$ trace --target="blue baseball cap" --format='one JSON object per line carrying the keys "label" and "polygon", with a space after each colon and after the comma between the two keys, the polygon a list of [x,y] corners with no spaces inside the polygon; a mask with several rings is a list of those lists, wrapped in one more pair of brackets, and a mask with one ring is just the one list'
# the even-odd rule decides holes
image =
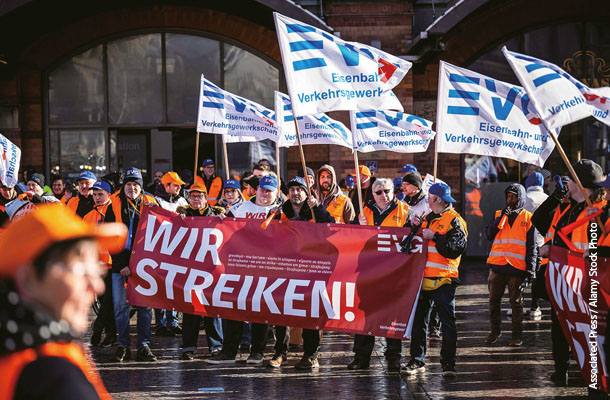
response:
{"label": "blue baseball cap", "polygon": [[109,193],[112,191],[110,186],[109,183],[106,182],[102,180],[98,180],[93,184],[91,188],[95,190],[103,190]]}
{"label": "blue baseball cap", "polygon": [[229,179],[224,182],[224,187],[227,188],[232,188],[238,190],[241,188],[240,183],[235,179]]}
{"label": "blue baseball cap", "polygon": [[417,168],[412,164],[406,164],[401,168],[403,169],[398,170],[398,172],[403,173],[418,172]]}
{"label": "blue baseball cap", "polygon": [[202,163],[202,167],[207,167],[205,166],[213,165],[215,164],[213,160],[211,159],[205,159]]}
{"label": "blue baseball cap", "polygon": [[354,181],[354,177],[351,175],[347,175],[345,181],[345,182],[346,187],[353,187],[355,182]]}
{"label": "blue baseball cap", "polygon": [[97,177],[96,176],[93,172],[86,170],[80,173],[77,179],[77,182],[81,180],[92,180],[97,181]]}
{"label": "blue baseball cap", "polygon": [[450,203],[457,202],[451,195],[451,189],[447,184],[439,182],[432,185],[429,190],[429,194],[439,197],[444,201]]}
{"label": "blue baseball cap", "polygon": [[131,167],[126,170],[124,176],[124,183],[132,182],[136,182],[137,183],[142,187],[143,187],[143,180],[141,170],[135,167]]}
{"label": "blue baseball cap", "polygon": [[398,177],[393,180],[394,185],[394,189],[397,190],[402,188],[403,179],[404,178]]}
{"label": "blue baseball cap", "polygon": [[270,175],[266,175],[261,178],[259,182],[259,187],[268,190],[276,190],[278,187],[278,182],[276,178],[274,176]]}
{"label": "blue baseball cap", "polygon": [[598,186],[602,188],[610,188],[610,173],[609,173],[604,181],[603,181],[599,183],[598,182]]}
{"label": "blue baseball cap", "polygon": [[295,177],[291,179],[287,186],[289,188],[293,186],[298,186],[304,189],[305,190],[307,190],[307,185],[304,179],[305,178],[303,178],[299,176],[295,176]]}

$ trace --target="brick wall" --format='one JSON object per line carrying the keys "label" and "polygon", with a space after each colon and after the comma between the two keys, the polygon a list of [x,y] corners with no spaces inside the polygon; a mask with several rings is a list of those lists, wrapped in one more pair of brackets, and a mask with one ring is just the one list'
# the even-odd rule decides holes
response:
{"label": "brick wall", "polygon": [[[394,2],[372,1],[368,2],[340,3],[326,2],[324,13],[326,21],[344,40],[360,42],[369,45],[374,41],[380,41],[380,49],[394,55],[405,55],[407,40],[411,38],[411,24],[413,12],[411,4]],[[309,150],[308,146],[304,146],[307,165],[317,170],[323,163],[328,163],[334,167],[339,179],[354,171],[354,160],[351,150],[340,146],[319,146],[327,150]],[[414,155],[381,151],[367,154],[359,153],[360,164],[364,164],[366,160],[377,160],[379,171],[374,175],[382,177],[395,177],[400,175],[397,171],[403,164],[415,162]],[[410,72],[394,90],[407,113],[413,113],[413,79]],[[288,154],[288,175],[292,177],[300,166],[300,161],[298,149],[290,149]],[[350,126],[348,112],[333,112],[331,117],[343,122],[346,126]]]}

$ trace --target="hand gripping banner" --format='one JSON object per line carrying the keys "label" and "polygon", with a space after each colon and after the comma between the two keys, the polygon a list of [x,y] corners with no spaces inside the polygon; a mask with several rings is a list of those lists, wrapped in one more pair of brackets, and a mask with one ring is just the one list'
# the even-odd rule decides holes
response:
{"label": "hand gripping banner", "polygon": [[145,207],[138,228],[130,264],[131,272],[127,295],[130,304],[244,321],[399,338],[405,337],[419,291],[427,255],[425,245],[420,237],[415,237],[411,254],[398,252],[399,244],[408,233],[409,229],[336,224],[318,224],[307,222],[272,222],[267,229],[262,229],[259,221],[242,219],[205,217],[182,217],[158,207]]}
{"label": "hand gripping banner", "polygon": [[587,266],[582,252],[574,252],[564,248],[552,246],[546,276],[546,285],[548,294],[561,325],[565,336],[572,349],[575,358],[579,365],[583,377],[588,387],[601,390],[608,391],[608,371],[607,356],[604,352],[603,345],[607,339],[605,335],[606,319],[610,297],[610,272],[605,261],[597,260],[595,250],[590,250],[589,262]]}

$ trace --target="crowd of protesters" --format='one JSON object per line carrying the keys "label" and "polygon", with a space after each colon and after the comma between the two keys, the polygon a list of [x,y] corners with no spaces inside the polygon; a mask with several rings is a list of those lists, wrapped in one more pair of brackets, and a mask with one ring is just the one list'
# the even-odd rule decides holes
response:
{"label": "crowd of protesters", "polygon": [[[323,164],[316,172],[309,168],[284,182],[272,170],[268,160],[261,160],[241,177],[224,180],[217,175],[214,161],[206,158],[201,166],[202,176],[188,176],[171,171],[154,171],[152,184],[145,186],[141,170],[134,167],[99,178],[90,171],[82,171],[73,183],[53,174],[46,187],[45,177],[29,168],[23,171],[23,182],[14,187],[0,186],[0,221],[3,235],[0,248],[7,249],[18,240],[28,242],[20,228],[23,224],[50,237],[28,243],[28,255],[14,260],[7,256],[0,262],[2,282],[1,303],[23,320],[23,328],[58,320],[71,325],[67,332],[28,340],[0,342],[0,371],[4,360],[45,344],[73,340],[84,332],[83,321],[64,318],[63,313],[45,305],[46,299],[38,299],[21,286],[33,279],[39,284],[54,270],[48,254],[59,244],[70,243],[55,256],[66,269],[82,268],[90,254],[80,243],[104,238],[99,226],[121,226],[121,251],[112,246],[103,249],[98,259],[108,269],[105,277],[97,272],[84,272],[89,290],[99,296],[97,315],[92,326],[91,346],[115,347],[113,361],[120,362],[131,358],[130,318],[137,313],[135,360],[154,363],[157,359],[149,347],[153,336],[182,336],[181,359],[192,360],[197,356],[199,332],[204,329],[209,353],[204,360],[211,364],[235,363],[238,352],[249,352],[247,364],[264,364],[269,325],[186,314],[181,316],[175,311],[130,306],[126,299],[126,283],[131,273],[129,263],[135,234],[143,207],[155,205],[184,216],[274,219],[377,226],[409,227],[428,240],[428,256],[413,323],[409,360],[403,363],[401,340],[386,339],[385,356],[389,370],[411,375],[425,373],[427,340],[440,339],[443,377],[456,377],[457,329],[455,311],[455,295],[459,280],[460,260],[468,245],[468,224],[453,206],[456,201],[449,186],[440,181],[424,189],[422,176],[414,165],[408,164],[398,171],[402,176],[394,179],[374,176],[365,165],[340,180],[332,166]],[[610,180],[599,165],[589,160],[580,160],[574,166],[584,188],[583,192],[566,176],[556,180],[555,189],[550,191],[551,173],[545,170],[532,170],[523,184],[513,182],[504,191],[505,206],[496,211],[490,221],[482,221],[481,196],[476,187],[467,187],[465,210],[467,219],[478,218],[486,225],[485,235],[492,245],[486,262],[489,266],[489,308],[490,332],[484,343],[494,345],[501,337],[501,299],[508,286],[512,326],[509,346],[522,346],[524,313],[540,319],[539,298],[548,298],[542,283],[550,245],[586,251],[590,236],[590,221],[597,216],[610,232]],[[552,330],[554,369],[551,379],[566,383],[570,349],[558,320],[552,311]],[[318,355],[322,334],[319,330],[302,329],[303,355],[295,368],[309,370],[319,368]],[[274,369],[285,365],[291,336],[290,327],[273,326],[275,345],[266,365]],[[354,335],[354,359],[346,366],[350,370],[368,369],[375,341],[372,336]],[[33,368],[13,377],[9,389],[26,396],[37,370]],[[76,379],[84,391],[103,392],[103,385],[91,378],[86,382]],[[57,233],[45,231],[46,218],[58,218],[54,223],[67,225]],[[610,240],[607,235],[600,243],[600,257],[610,257]],[[523,293],[529,283],[533,289],[530,309],[524,308]],[[16,335],[3,319],[0,323],[0,334]],[[557,234],[563,227],[572,226],[575,221],[583,221],[574,230]],[[86,363],[68,359],[80,369],[91,369]],[[45,311],[43,319],[31,317],[22,308],[32,313]],[[30,264],[35,277],[22,276]],[[71,223],[76,233],[64,232]],[[360,178],[360,194],[354,179]],[[593,205],[587,207],[585,195]]]}

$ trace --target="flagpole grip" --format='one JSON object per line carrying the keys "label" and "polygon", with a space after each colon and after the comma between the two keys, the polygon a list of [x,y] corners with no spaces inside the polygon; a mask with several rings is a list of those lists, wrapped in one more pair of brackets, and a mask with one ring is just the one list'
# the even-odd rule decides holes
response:
{"label": "flagpole grip", "polygon": [[[303,149],[297,122],[297,116],[293,114],[293,119],[295,126],[301,161],[303,171],[304,179],[306,183],[308,198],[308,200],[311,196],[311,190],[308,178],[306,165],[304,155]],[[316,222],[314,210],[310,208],[313,222]]]}
{"label": "flagpole grip", "polygon": [[223,155],[225,168],[225,172],[226,180],[230,180],[229,166],[228,157],[227,146],[225,138],[225,135],[222,135],[223,147]]}
{"label": "flagpole grip", "polygon": [[275,145],[276,161],[276,173],[278,180],[278,187],[281,188],[280,168],[280,148],[278,143],[276,141]]}
{"label": "flagpole grip", "polygon": [[353,153],[354,155],[354,159],[356,175],[357,195],[358,195],[359,207],[360,212],[359,217],[365,216],[363,214],[363,202],[361,188],[360,176],[359,167],[359,163],[357,154],[357,150],[354,149]]}
{"label": "flagpole grip", "polygon": [[199,143],[199,139],[200,133],[198,130],[196,133],[195,158],[194,165],[193,183],[194,181],[195,183],[195,179],[198,175],[198,171],[197,169],[198,163],[198,159]]}
{"label": "flagpole grip", "polygon": [[[545,122],[545,127],[546,127],[557,148],[559,152],[575,183],[576,183],[584,197],[586,202],[589,207],[592,207],[593,205],[583,186],[564,151],[555,134],[552,130],[547,127]],[[602,232],[602,235],[606,235],[605,227],[598,215],[596,221]]]}

